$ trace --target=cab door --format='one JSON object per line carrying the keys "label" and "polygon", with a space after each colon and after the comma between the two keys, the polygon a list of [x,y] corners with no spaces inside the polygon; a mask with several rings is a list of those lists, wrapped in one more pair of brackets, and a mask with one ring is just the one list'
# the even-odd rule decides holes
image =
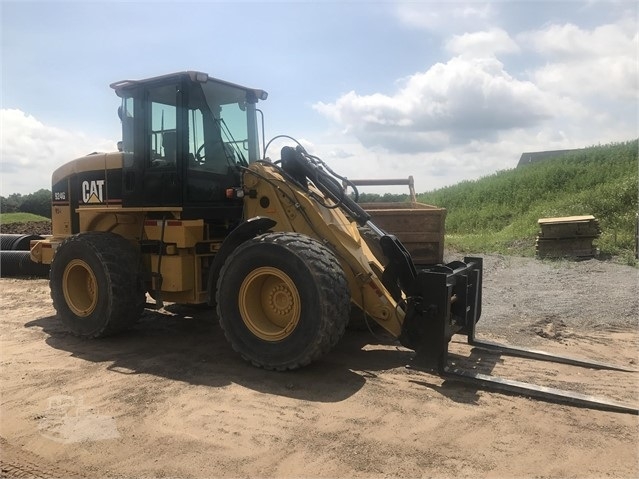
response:
{"label": "cab door", "polygon": [[132,103],[125,99],[124,104],[132,104],[133,108],[125,109],[123,120],[123,130],[127,121],[133,125],[133,142],[126,142],[126,131],[123,131],[124,163],[123,199],[125,206],[180,206],[182,202],[182,177],[180,157],[183,133],[180,126],[181,85],[177,82],[166,84],[152,85],[136,91]]}
{"label": "cab door", "polygon": [[[185,162],[186,166],[183,196],[183,218],[202,218],[213,223],[239,222],[242,218],[243,202],[240,198],[227,198],[227,189],[241,186],[240,171],[236,162],[233,148],[226,143],[222,134],[220,113],[224,107],[212,103],[212,98],[207,102],[199,85],[193,85],[185,98],[185,123],[186,149]],[[210,109],[214,106],[215,112]]]}

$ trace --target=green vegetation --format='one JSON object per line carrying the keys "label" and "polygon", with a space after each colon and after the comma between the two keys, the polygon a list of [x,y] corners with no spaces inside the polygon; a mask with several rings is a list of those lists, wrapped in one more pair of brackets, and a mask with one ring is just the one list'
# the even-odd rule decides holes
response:
{"label": "green vegetation", "polygon": [[21,212],[17,213],[0,213],[0,224],[20,223],[31,222],[35,222],[50,221],[50,218],[45,217],[37,215],[30,213],[24,213]]}
{"label": "green vegetation", "polygon": [[511,170],[502,171],[475,181],[466,181],[453,186],[418,195],[418,201],[447,208],[447,244],[462,251],[483,252],[496,252],[509,254],[534,255],[538,218],[580,215],[594,215],[599,221],[603,233],[596,243],[604,256],[619,256],[626,262],[633,263],[636,221],[638,206],[638,141],[592,147],[560,158],[551,159]]}
{"label": "green vegetation", "polygon": [[22,195],[18,193],[11,194],[6,198],[0,195],[0,213],[31,213],[35,215],[41,216],[47,219],[51,218],[51,191],[46,189],[41,189],[33,193],[26,195]]}
{"label": "green vegetation", "polygon": [[[404,202],[409,201],[409,194],[399,194],[385,193],[381,195],[374,193],[359,192],[358,203],[367,203],[390,202]],[[351,192],[351,198],[353,195]]]}

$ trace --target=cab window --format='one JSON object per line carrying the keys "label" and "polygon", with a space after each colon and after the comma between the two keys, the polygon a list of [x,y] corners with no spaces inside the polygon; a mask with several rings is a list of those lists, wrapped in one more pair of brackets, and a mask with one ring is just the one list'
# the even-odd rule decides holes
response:
{"label": "cab window", "polygon": [[170,167],[175,168],[178,148],[176,124],[177,126],[177,118],[176,97],[177,93],[175,85],[168,85],[149,89],[150,119],[150,125],[148,143],[150,153],[148,157],[152,168]]}

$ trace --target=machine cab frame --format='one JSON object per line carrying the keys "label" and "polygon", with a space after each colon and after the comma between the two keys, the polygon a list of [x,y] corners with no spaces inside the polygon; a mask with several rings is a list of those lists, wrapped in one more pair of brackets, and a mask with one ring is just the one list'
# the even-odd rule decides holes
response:
{"label": "machine cab frame", "polygon": [[206,220],[228,220],[242,218],[242,200],[227,198],[226,189],[241,186],[241,168],[259,159],[259,141],[257,132],[256,103],[268,96],[263,90],[252,89],[209,77],[206,73],[188,71],[137,81],[126,80],[110,85],[122,99],[122,104],[118,111],[122,124],[123,182],[123,206],[171,206],[182,207],[182,218],[202,218]]}

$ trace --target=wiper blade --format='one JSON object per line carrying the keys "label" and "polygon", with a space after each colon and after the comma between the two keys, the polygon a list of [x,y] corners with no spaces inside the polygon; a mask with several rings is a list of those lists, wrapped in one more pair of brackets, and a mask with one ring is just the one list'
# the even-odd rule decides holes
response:
{"label": "wiper blade", "polygon": [[[214,118],[220,129],[221,134],[223,134],[226,138],[226,143],[224,144],[230,145],[237,156],[241,165],[244,166],[248,166],[248,162],[245,157],[240,148],[238,148],[237,143],[238,143],[233,136],[228,126],[223,118]],[[227,154],[227,159],[233,162],[233,166],[235,166],[235,162],[233,158],[229,158]],[[223,143],[225,138],[222,138]],[[226,148],[225,153],[226,155]]]}

